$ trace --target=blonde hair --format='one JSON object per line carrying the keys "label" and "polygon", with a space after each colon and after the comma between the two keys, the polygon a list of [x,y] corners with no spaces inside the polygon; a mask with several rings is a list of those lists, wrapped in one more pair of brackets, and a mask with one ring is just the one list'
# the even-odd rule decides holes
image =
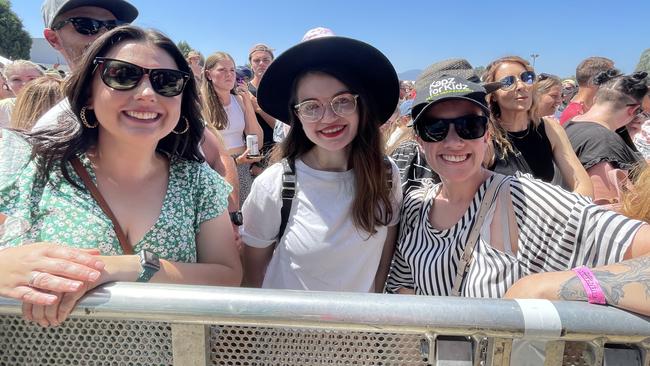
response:
{"label": "blonde hair", "polygon": [[623,194],[622,203],[620,212],[626,216],[635,219],[644,221],[650,223],[650,168],[644,168],[636,177],[633,188]]}
{"label": "blonde hair", "polygon": [[27,83],[19,93],[16,99],[16,103],[11,116],[10,128],[29,131],[42,115],[44,114],[56,104],[63,99],[63,80],[59,77],[45,75]]}
{"label": "blonde hair", "polygon": [[[508,153],[514,153],[514,149],[507,138],[507,132],[500,123],[501,109],[496,99],[496,92],[487,95],[487,100],[490,111],[490,122],[488,126],[493,140],[500,149],[502,153],[502,158],[505,158]],[[534,72],[534,68],[524,59],[518,56],[505,56],[490,63],[487,67],[483,75],[483,81],[486,83],[496,82],[496,72],[499,66],[505,63],[513,63],[520,64],[525,70]],[[533,123],[535,127],[539,125],[540,120],[535,118],[536,104],[536,98],[532,98],[533,102],[528,112],[528,117]]]}
{"label": "blonde hair", "polygon": [[[548,74],[540,74],[540,75],[534,85],[534,101],[538,102],[543,95],[549,93],[553,87],[562,87],[562,82],[557,76]],[[533,112],[536,117],[534,120],[538,120],[539,118],[544,117],[539,115],[539,104],[535,103],[535,108]],[[544,76],[543,80],[539,80],[543,78]]]}
{"label": "blonde hair", "polygon": [[206,59],[203,71],[203,77],[200,90],[201,97],[202,113],[204,119],[207,127],[214,130],[225,130],[228,126],[228,117],[221,101],[220,101],[212,82],[207,75],[208,71],[215,67],[217,63],[226,60],[231,60],[235,66],[235,60],[226,52],[215,52]]}
{"label": "blonde hair", "polygon": [[44,74],[43,70],[36,64],[30,61],[19,59],[21,60],[16,60],[6,65],[3,70],[3,75],[8,82],[10,76],[17,72],[17,70],[24,68],[32,68],[38,71],[40,75]]}

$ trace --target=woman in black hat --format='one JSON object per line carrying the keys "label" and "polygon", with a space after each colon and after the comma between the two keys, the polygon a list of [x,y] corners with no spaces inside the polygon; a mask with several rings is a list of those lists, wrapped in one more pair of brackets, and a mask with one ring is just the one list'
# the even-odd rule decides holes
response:
{"label": "woman in black hat", "polygon": [[255,180],[250,194],[243,206],[242,239],[244,243],[245,281],[248,285],[269,288],[368,292],[382,290],[392,254],[401,199],[401,190],[396,166],[383,155],[379,126],[390,117],[398,102],[399,86],[396,74],[388,59],[374,47],[356,40],[340,37],[324,37],[303,42],[288,50],[276,59],[267,70],[258,90],[258,100],[262,109],[277,119],[291,124],[291,130],[275,153],[282,161],[269,168]]}

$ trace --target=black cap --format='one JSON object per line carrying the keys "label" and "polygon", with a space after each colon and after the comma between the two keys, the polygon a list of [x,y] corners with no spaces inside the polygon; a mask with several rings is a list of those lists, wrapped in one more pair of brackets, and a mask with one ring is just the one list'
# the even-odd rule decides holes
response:
{"label": "black cap", "polygon": [[260,106],[266,113],[283,122],[289,122],[290,100],[296,78],[308,71],[313,70],[332,72],[333,76],[351,88],[362,87],[370,105],[378,119],[377,123],[380,124],[388,120],[395,110],[399,99],[399,81],[394,68],[386,56],[374,47],[366,43],[353,39],[335,36],[317,38],[302,42],[285,51],[272,62],[264,74],[260,83],[257,95]]}

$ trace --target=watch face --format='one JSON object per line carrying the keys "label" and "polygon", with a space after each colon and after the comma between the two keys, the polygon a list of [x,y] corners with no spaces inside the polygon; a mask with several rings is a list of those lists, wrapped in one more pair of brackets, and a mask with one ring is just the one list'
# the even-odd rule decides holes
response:
{"label": "watch face", "polygon": [[239,226],[243,224],[243,216],[240,210],[236,212],[231,212],[230,214],[231,222],[234,224]]}
{"label": "watch face", "polygon": [[158,268],[160,267],[160,263],[159,259],[157,255],[151,252],[147,251],[143,251],[144,253],[144,258],[143,258],[146,265],[153,267]]}

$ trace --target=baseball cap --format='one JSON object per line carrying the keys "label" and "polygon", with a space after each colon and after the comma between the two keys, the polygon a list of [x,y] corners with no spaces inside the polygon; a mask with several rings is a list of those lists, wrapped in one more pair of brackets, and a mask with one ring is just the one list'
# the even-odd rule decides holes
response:
{"label": "baseball cap", "polygon": [[273,53],[274,49],[271,48],[265,44],[260,43],[258,44],[253,45],[249,51],[249,60],[253,52],[260,51],[268,52],[273,58]]}
{"label": "baseball cap", "polygon": [[399,116],[401,117],[412,114],[411,113],[411,112],[414,100],[410,99],[402,102],[399,107],[400,113],[399,111]]}
{"label": "baseball cap", "polygon": [[75,8],[86,6],[89,6],[103,8],[111,12],[115,17],[118,20],[130,23],[138,17],[138,10],[131,4],[124,0],[45,0],[42,5],[41,10],[46,29],[52,27],[54,19],[60,14]]}
{"label": "baseball cap", "polygon": [[466,100],[473,103],[478,106],[484,111],[486,115],[489,115],[489,109],[486,99],[487,93],[485,88],[481,85],[456,76],[442,76],[444,77],[435,78],[430,81],[429,85],[420,84],[420,88],[417,91],[416,97],[413,103],[411,114],[416,125],[419,117],[424,114],[425,110],[438,103],[450,100]]}
{"label": "baseball cap", "polygon": [[327,36],[313,39],[299,43],[284,52],[269,66],[260,82],[257,95],[260,107],[268,114],[281,121],[288,123],[291,111],[290,105],[296,78],[308,71],[315,70],[326,72],[337,78],[353,90],[357,89],[362,90],[376,116],[378,125],[388,120],[395,111],[399,98],[399,81],[394,68],[386,56],[373,46],[358,40],[337,36]]}

